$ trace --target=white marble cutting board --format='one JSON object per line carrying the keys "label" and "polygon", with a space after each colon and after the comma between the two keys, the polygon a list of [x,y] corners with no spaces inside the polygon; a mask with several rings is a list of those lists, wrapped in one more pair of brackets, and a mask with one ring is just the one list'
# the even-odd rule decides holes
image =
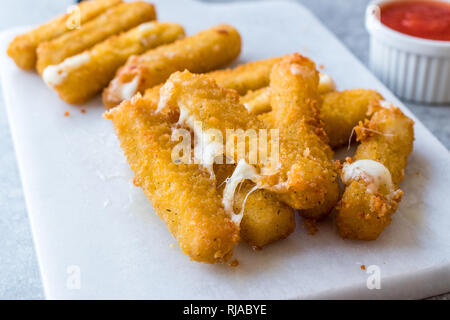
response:
{"label": "white marble cutting board", "polygon": [[[20,71],[5,54],[6,45],[20,29],[5,31],[0,36],[0,65],[4,94],[45,291],[46,297],[62,299],[72,298],[231,299],[364,298],[421,298],[450,291],[450,154],[430,133],[309,11],[294,3],[278,2],[219,4],[210,5],[186,0],[161,0],[156,2],[159,20],[183,23],[189,35],[219,23],[230,23],[239,29],[243,37],[243,50],[239,63],[298,51],[312,58],[334,77],[340,89],[360,87],[376,89],[415,119],[416,140],[402,187],[406,194],[391,225],[377,241],[368,243],[344,240],[337,235],[332,219],[322,224],[318,235],[309,236],[298,220],[298,230],[287,239],[256,253],[242,243],[235,252],[241,266],[236,268],[220,265],[208,265],[191,262],[179,249],[164,224],[156,215],[142,191],[131,184],[132,175],[119,147],[110,122],[101,117],[103,110],[99,97],[84,107],[88,113],[82,114],[79,107],[70,106],[59,100],[56,94],[45,86],[36,74]],[[366,282],[370,275],[360,268],[362,264],[379,266],[382,289],[367,289]],[[66,110],[70,112],[70,117],[63,116]]]}

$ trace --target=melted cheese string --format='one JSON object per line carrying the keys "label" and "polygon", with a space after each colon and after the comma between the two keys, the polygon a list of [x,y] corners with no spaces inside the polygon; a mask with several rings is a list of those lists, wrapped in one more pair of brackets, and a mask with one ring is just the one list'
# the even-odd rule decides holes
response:
{"label": "melted cheese string", "polygon": [[241,159],[235,169],[231,177],[226,180],[226,185],[223,194],[223,198],[222,202],[224,206],[226,212],[230,214],[232,221],[239,225],[242,219],[244,211],[246,201],[249,195],[260,187],[255,186],[249,191],[244,200],[241,211],[237,215],[234,211],[234,199],[237,186],[245,180],[255,180],[259,178],[259,174],[257,173],[255,168],[247,163],[244,159]]}

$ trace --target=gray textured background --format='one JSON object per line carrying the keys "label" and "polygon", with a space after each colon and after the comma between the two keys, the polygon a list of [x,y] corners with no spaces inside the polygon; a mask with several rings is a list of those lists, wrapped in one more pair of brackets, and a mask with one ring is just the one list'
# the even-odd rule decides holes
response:
{"label": "gray textured background", "polygon": [[[4,107],[3,97],[0,92],[0,299],[40,299],[44,298],[35,251],[33,245],[25,204],[14,151]],[[364,28],[364,11],[369,0],[296,0],[310,9],[339,39],[345,43],[360,60],[367,64],[369,38]],[[0,30],[14,26],[36,24],[41,23],[62,12],[75,0],[17,0],[7,1],[3,0],[0,5]],[[407,103],[407,105],[415,114],[437,137],[449,150],[450,146],[450,127],[446,125],[450,119],[450,106],[433,106],[419,105]],[[436,298],[441,299],[450,299],[450,293]],[[202,0],[206,2],[220,2],[217,0]]]}

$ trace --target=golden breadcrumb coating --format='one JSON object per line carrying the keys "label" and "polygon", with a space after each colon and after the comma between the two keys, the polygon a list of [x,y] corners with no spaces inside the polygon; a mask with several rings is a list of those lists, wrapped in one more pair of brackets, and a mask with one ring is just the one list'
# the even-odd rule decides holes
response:
{"label": "golden breadcrumb coating", "polygon": [[281,61],[282,57],[274,57],[244,64],[232,69],[220,70],[211,72],[207,75],[214,79],[219,86],[236,90],[241,96],[250,90],[255,90],[269,85],[270,81],[270,74],[273,66],[277,63]]}
{"label": "golden breadcrumb coating", "polygon": [[[236,90],[240,94],[245,94],[249,91],[258,89],[268,85],[270,80],[270,73],[272,68],[275,63],[281,60],[281,58],[271,58],[257,61],[244,64],[232,69],[219,70],[206,73],[204,74],[208,77],[215,80],[218,85],[222,87]],[[144,98],[157,104],[159,100],[159,93],[162,83],[146,90],[144,96]]]}
{"label": "golden breadcrumb coating", "polygon": [[323,103],[320,112],[320,117],[323,122],[325,130],[329,139],[331,148],[335,148],[349,143],[349,139],[353,129],[358,123],[367,117],[367,113],[371,106],[379,103],[383,98],[376,90],[356,89],[352,89],[339,92],[331,92],[323,95]]}
{"label": "golden breadcrumb coating", "polygon": [[[117,69],[127,61],[128,57],[134,54],[139,54],[149,49],[175,41],[184,35],[184,30],[182,26],[174,23],[163,23],[154,21],[142,24],[117,36],[113,36],[82,53],[88,54],[89,60],[81,65],[65,70],[65,76],[57,83],[47,83],[57,91],[61,99],[69,103],[76,104],[80,104],[87,101],[102,90],[112,80]],[[54,69],[62,68],[62,65],[58,65]],[[45,73],[44,80],[46,80]]]}
{"label": "golden breadcrumb coating", "polygon": [[255,90],[251,90],[241,97],[241,102],[246,108],[250,113],[257,115],[263,114],[271,111],[270,100],[270,87],[268,86]]}
{"label": "golden breadcrumb coating", "polygon": [[[262,87],[256,90],[252,90],[246,93],[239,93],[242,95],[241,99],[241,103],[243,103],[248,111],[253,114],[258,115],[267,112],[271,111],[270,100],[270,86]],[[319,94],[325,94],[330,92],[335,91],[335,86],[334,82],[330,76],[324,74],[320,74],[320,79],[318,87]]]}
{"label": "golden breadcrumb coating", "polygon": [[[352,89],[350,90],[329,92],[321,95],[323,102],[320,108],[320,118],[322,121],[323,127],[329,139],[329,145],[333,148],[339,147],[348,143],[353,129],[358,123],[366,118],[371,105],[378,104],[382,98],[380,94],[374,90],[358,89]],[[248,92],[247,94],[241,97],[241,102],[252,114],[256,114],[263,118],[269,118],[264,114],[271,110],[270,101],[270,88],[266,87],[257,90]]]}
{"label": "golden breadcrumb coating", "polygon": [[205,75],[197,74],[193,74],[186,70],[183,72],[176,72],[172,74],[160,91],[160,99],[158,104],[158,108],[161,112],[182,109],[192,117],[202,122],[204,130],[211,129],[216,129],[220,130],[225,138],[226,130],[239,128],[246,129],[249,122],[253,118],[239,102],[240,96],[235,90],[218,86],[214,79],[210,78]]}
{"label": "golden breadcrumb coating", "polygon": [[[54,39],[66,33],[71,31],[68,27],[68,23],[72,16],[72,13],[67,13],[58,17],[57,17],[46,23],[24,34],[17,36],[10,44],[7,50],[7,55],[13,58],[18,67],[26,70],[30,70],[35,68],[37,58],[36,55],[36,49],[40,43]],[[106,10],[122,2],[119,0],[93,0],[91,1],[84,1],[77,5],[80,13],[80,23],[81,25],[101,14]]]}
{"label": "golden breadcrumb coating", "polygon": [[332,208],[338,196],[337,174],[333,161],[333,152],[327,144],[327,138],[319,119],[318,112],[321,101],[318,89],[319,75],[312,61],[298,54],[294,54],[285,58],[272,69],[270,86],[272,110],[270,114],[272,127],[279,129],[280,143],[280,167],[274,174],[263,176],[260,182],[272,191],[279,193],[279,198],[292,207],[298,209],[311,209],[323,206],[325,202],[330,208],[302,212],[307,217],[318,219],[324,217]]}
{"label": "golden breadcrumb coating", "polygon": [[148,51],[140,56],[134,56],[130,57],[125,65],[119,69],[115,77],[104,91],[103,96],[103,102],[106,108],[110,108],[116,105],[126,98],[121,95],[121,87],[127,83],[137,80],[137,86],[135,91],[143,94],[146,89],[162,83],[173,73],[177,71],[182,71],[186,69],[195,73],[201,73],[210,71],[225,66],[234,60],[239,56],[241,49],[241,38],[239,32],[231,26],[227,25],[219,25],[180,40],[174,43],[159,47]]}
{"label": "golden breadcrumb coating", "polygon": [[351,180],[347,186],[339,206],[336,220],[339,233],[344,238],[363,240],[375,240],[391,222],[392,218],[401,199],[402,191],[397,188],[403,178],[408,156],[412,151],[414,136],[413,121],[402,113],[399,108],[391,106],[390,108],[382,108],[373,114],[372,118],[362,123],[356,128],[357,138],[361,142],[352,161],[367,159],[376,161],[385,166],[390,173],[393,185],[393,190],[380,189],[373,193],[368,190],[368,181],[362,178]]}
{"label": "golden breadcrumb coating", "polygon": [[111,36],[130,29],[142,23],[156,19],[156,13],[153,5],[143,1],[136,1],[128,3],[122,3],[109,9],[95,18],[81,25],[79,29],[66,33],[55,39],[50,41],[41,43],[37,49],[37,70],[41,75],[47,66],[58,64],[67,58],[77,54],[89,48]]}
{"label": "golden breadcrumb coating", "polygon": [[381,108],[373,114],[370,120],[366,120],[363,124],[361,121],[359,126],[355,128],[357,136],[357,140],[362,142],[357,149],[354,159],[371,159],[382,163],[391,173],[393,183],[398,187],[404,176],[404,169],[406,168],[408,156],[412,152],[414,137],[414,123],[410,118],[403,114],[399,108],[391,106],[390,108]]}

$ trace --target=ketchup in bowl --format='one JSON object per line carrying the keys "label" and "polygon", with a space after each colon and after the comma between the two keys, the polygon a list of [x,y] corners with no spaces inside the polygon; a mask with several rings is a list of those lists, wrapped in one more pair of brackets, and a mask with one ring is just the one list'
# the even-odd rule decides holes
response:
{"label": "ketchup in bowl", "polygon": [[431,40],[450,41],[450,3],[439,1],[413,1],[397,1],[386,3],[381,6],[380,19],[383,24],[394,30],[408,35]]}

